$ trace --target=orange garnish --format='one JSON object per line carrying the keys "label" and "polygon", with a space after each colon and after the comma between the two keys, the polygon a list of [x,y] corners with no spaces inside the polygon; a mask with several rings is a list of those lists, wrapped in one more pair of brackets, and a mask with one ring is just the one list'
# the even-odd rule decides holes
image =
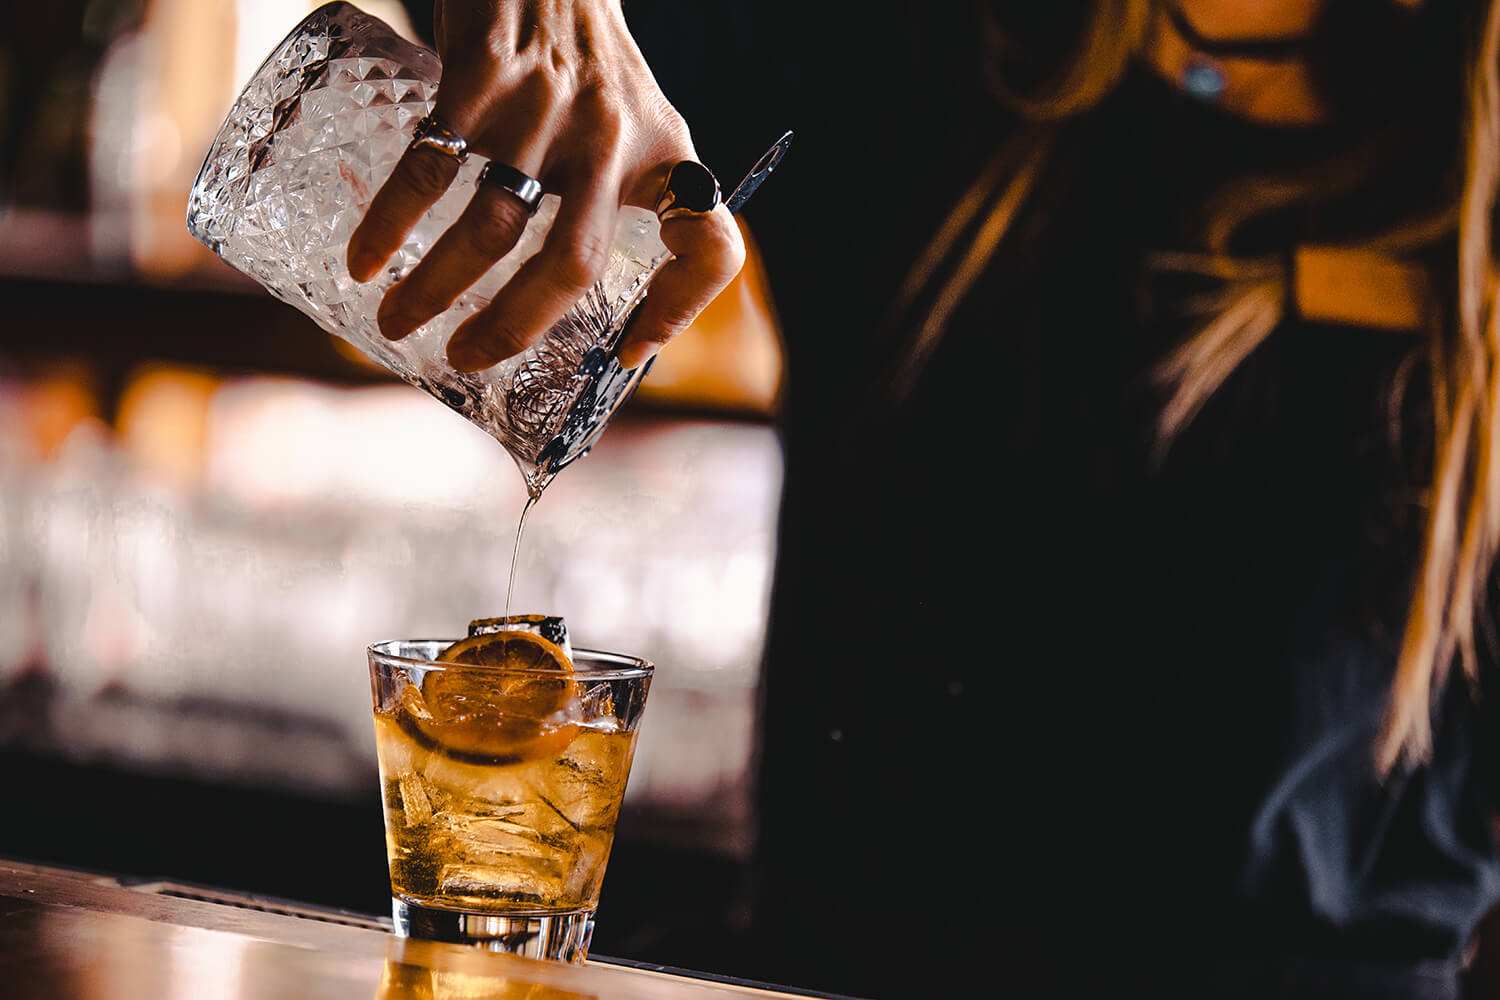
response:
{"label": "orange garnish", "polygon": [[502,630],[482,633],[459,640],[439,654],[438,661],[520,670],[552,670],[568,673],[573,672],[573,666],[565,651],[558,645],[536,633],[518,630]]}
{"label": "orange garnish", "polygon": [[570,745],[579,727],[566,719],[565,710],[577,694],[572,665],[562,648],[540,636],[519,630],[480,634],[456,642],[437,657],[439,662],[493,669],[450,669],[430,671],[422,681],[421,691],[427,717],[408,712],[408,717],[421,733],[450,752],[508,763],[554,756]]}

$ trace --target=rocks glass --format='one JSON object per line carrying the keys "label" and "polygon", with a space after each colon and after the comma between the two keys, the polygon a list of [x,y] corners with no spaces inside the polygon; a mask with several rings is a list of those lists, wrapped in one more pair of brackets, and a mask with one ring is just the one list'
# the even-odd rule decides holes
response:
{"label": "rocks glass", "polygon": [[581,649],[571,652],[572,671],[474,666],[439,661],[446,641],[389,641],[368,648],[396,933],[403,936],[466,943],[531,957],[581,963],[587,955],[597,903],[653,671],[651,663],[629,656]]}

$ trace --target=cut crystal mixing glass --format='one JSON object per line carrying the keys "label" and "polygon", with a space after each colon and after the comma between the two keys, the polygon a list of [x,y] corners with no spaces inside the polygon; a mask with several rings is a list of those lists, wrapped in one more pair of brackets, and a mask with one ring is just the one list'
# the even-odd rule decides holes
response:
{"label": "cut crystal mixing glass", "polygon": [[416,122],[431,111],[441,68],[436,54],[401,37],[387,24],[345,2],[325,4],[303,20],[259,68],[229,111],[191,190],[186,221],[193,236],[229,263],[392,372],[436,397],[499,440],[516,461],[534,494],[562,467],[586,452],[648,367],[623,370],[612,354],[626,320],[658,268],[669,258],[651,211],[624,206],[611,255],[602,277],[570,311],[531,348],[480,373],[458,373],[445,362],[447,337],[463,319],[480,309],[541,245],[558,208],[557,196],[547,195],[515,247],[446,311],[400,342],[386,341],[376,325],[377,306],[387,289],[409,271],[464,208],[486,160],[471,154],[443,198],[426,214],[381,274],[365,284],[352,280],[345,266],[346,245],[370,201],[402,156]]}

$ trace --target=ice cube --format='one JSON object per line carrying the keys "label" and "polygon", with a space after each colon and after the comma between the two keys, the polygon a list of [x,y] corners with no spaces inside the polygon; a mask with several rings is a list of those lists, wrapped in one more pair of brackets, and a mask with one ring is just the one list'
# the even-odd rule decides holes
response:
{"label": "ice cube", "polygon": [[476,817],[508,824],[528,831],[538,838],[552,838],[571,830],[571,826],[551,807],[533,798],[532,800],[494,810],[483,810]]}
{"label": "ice cube", "polygon": [[[502,856],[512,854],[560,861],[565,855],[558,845],[564,843],[561,835],[564,825],[550,810],[545,810],[546,820],[543,824],[517,822],[513,819],[496,818],[459,812],[445,812],[437,817],[439,824],[470,848],[495,848]],[[538,806],[530,815],[542,816],[544,811]]]}
{"label": "ice cube", "polygon": [[421,781],[415,773],[406,773],[397,778],[402,802],[402,814],[407,825],[413,827],[422,825],[432,821],[433,811]]}
{"label": "ice cube", "polygon": [[496,846],[510,852],[533,854],[548,854],[536,831],[502,820],[475,820],[467,825],[467,833],[472,840]]}
{"label": "ice cube", "polygon": [[577,853],[567,871],[564,890],[570,898],[583,898],[589,895],[596,889],[608,851],[608,842],[603,838],[589,837],[581,840],[577,846]]}
{"label": "ice cube", "polygon": [[472,620],[468,626],[468,635],[472,636],[510,630],[530,632],[541,636],[562,648],[571,662],[573,654],[566,623],[563,617],[537,614],[527,614]]}
{"label": "ice cube", "polygon": [[562,817],[576,830],[613,825],[622,790],[617,787],[628,770],[628,762],[621,758],[629,749],[628,741],[586,731],[575,739],[561,759],[535,780],[535,794]]}
{"label": "ice cube", "polygon": [[435,786],[452,795],[484,803],[507,804],[525,800],[528,788],[514,768],[459,761],[438,750],[426,754],[417,762],[418,769],[430,786]]}
{"label": "ice cube", "polygon": [[610,683],[602,682],[597,684],[582,686],[577,702],[578,717],[569,721],[587,722],[595,729],[617,729],[618,725]]}
{"label": "ice cube", "polygon": [[444,866],[439,876],[439,893],[446,895],[468,895],[492,897],[500,893],[541,898],[545,883],[537,878],[535,873],[524,869],[500,868],[487,865],[451,864]]}
{"label": "ice cube", "polygon": [[389,777],[416,770],[418,766],[415,757],[422,752],[402,730],[396,720],[387,715],[376,713],[374,723],[377,751],[381,766]]}

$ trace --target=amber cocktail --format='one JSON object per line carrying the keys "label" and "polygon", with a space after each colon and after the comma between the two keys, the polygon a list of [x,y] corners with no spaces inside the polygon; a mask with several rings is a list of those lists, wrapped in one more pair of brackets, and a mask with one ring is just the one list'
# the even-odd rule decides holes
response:
{"label": "amber cocktail", "polygon": [[653,668],[648,662],[630,656],[587,650],[571,651],[534,632],[499,631],[458,640],[388,641],[368,648],[396,931],[413,937],[479,943],[493,949],[571,962],[584,961]]}

